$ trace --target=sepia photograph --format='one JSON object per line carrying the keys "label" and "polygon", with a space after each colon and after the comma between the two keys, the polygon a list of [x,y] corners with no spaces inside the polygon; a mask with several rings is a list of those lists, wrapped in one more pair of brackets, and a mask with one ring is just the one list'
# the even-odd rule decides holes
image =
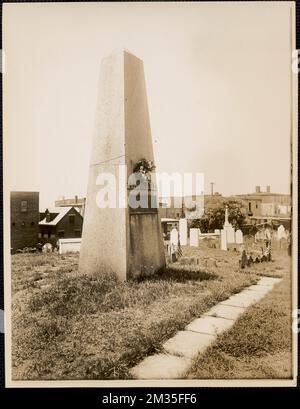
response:
{"label": "sepia photograph", "polygon": [[4,3],[2,18],[3,56],[3,132],[5,385],[11,387],[204,386],[296,386],[298,317],[297,302],[297,70],[293,69],[295,54],[295,3],[290,1],[212,2],[71,2]]}

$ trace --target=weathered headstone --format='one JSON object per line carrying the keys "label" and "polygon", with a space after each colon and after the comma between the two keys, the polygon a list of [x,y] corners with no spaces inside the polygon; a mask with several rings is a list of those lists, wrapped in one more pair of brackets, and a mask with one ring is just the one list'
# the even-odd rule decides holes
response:
{"label": "weathered headstone", "polygon": [[[135,209],[129,202],[131,197],[132,188],[127,181],[128,176],[134,172],[141,173],[142,167],[135,170],[140,161],[145,158],[149,163],[154,160],[147,101],[145,81],[142,61],[127,51],[122,51],[111,55],[102,61],[99,88],[99,95],[96,125],[90,161],[89,176],[79,264],[80,273],[116,273],[120,280],[124,280],[144,274],[152,274],[165,265],[165,260],[160,220],[157,207],[142,206]],[[147,200],[156,196],[155,181],[151,178],[148,190],[143,191]],[[105,207],[102,203],[105,197],[109,197],[109,204]],[[106,195],[102,195],[106,184],[112,189],[107,188]]]}
{"label": "weathered headstone", "polygon": [[190,231],[190,246],[199,246],[199,230],[196,228],[191,228]]}
{"label": "weathered headstone", "polygon": [[235,233],[235,242],[238,244],[242,244],[243,242],[243,234],[241,230],[237,230]]}
{"label": "weathered headstone", "polygon": [[235,231],[233,227],[232,226],[228,226],[224,229],[226,230],[227,239],[227,243],[230,244],[235,243]]}
{"label": "weathered headstone", "polygon": [[183,245],[187,245],[187,232],[188,234],[187,225],[187,219],[183,218],[182,217],[179,221],[179,230],[180,244]]}
{"label": "weathered headstone", "polygon": [[227,239],[226,230],[222,229],[221,231],[221,235],[220,238],[221,242],[220,246],[221,250],[223,250],[227,251]]}
{"label": "weathered headstone", "polygon": [[179,234],[177,229],[175,228],[173,228],[170,233],[170,237],[169,252],[170,257],[172,262],[176,261],[177,257],[178,244],[179,240]]}
{"label": "weathered headstone", "polygon": [[206,261],[206,268],[210,269],[211,268],[217,267],[217,263],[215,259],[211,258],[208,258]]}
{"label": "weathered headstone", "polygon": [[247,255],[245,250],[243,250],[240,262],[240,266],[243,270],[248,264],[248,260]]}
{"label": "weathered headstone", "polygon": [[280,225],[277,230],[277,239],[280,240],[281,240],[281,239],[286,237],[285,233],[285,229],[283,225]]}
{"label": "weathered headstone", "polygon": [[175,228],[173,228],[170,233],[170,244],[174,244],[177,247],[178,246],[179,236],[178,230]]}
{"label": "weathered headstone", "polygon": [[45,253],[49,253],[53,251],[53,247],[51,243],[45,243],[42,248],[42,252]]}
{"label": "weathered headstone", "polygon": [[59,254],[64,254],[70,252],[79,252],[80,250],[81,242],[81,238],[69,238],[67,239],[60,239],[58,240],[59,244],[58,243],[59,249]]}

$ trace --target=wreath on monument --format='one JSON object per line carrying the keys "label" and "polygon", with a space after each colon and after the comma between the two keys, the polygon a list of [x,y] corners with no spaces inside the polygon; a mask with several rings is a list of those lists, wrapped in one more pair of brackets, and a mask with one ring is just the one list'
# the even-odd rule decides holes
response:
{"label": "wreath on monument", "polygon": [[133,169],[133,173],[130,177],[128,183],[130,189],[133,189],[142,184],[143,184],[143,179],[147,184],[149,189],[151,182],[151,173],[155,168],[153,161],[142,158],[134,165]]}
{"label": "wreath on monument", "polygon": [[136,173],[138,172],[143,174],[144,175],[150,180],[151,172],[153,172],[155,168],[153,161],[142,158],[136,163],[133,169],[133,172]]}

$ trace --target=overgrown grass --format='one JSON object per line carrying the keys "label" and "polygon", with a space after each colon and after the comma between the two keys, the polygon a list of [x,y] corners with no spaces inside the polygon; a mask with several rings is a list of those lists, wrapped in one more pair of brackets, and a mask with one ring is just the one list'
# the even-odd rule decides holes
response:
{"label": "overgrown grass", "polygon": [[[64,256],[54,255],[13,255],[12,279],[13,283],[12,355],[13,359],[13,379],[129,379],[129,369],[146,356],[160,350],[163,342],[185,327],[192,319],[200,315],[212,306],[257,280],[260,267],[255,265],[255,271],[240,271],[238,267],[238,255],[208,249],[204,253],[217,258],[218,266],[212,271],[203,271],[197,266],[180,266],[177,262],[163,272],[148,279],[119,283],[113,275],[101,274],[90,276],[77,274],[78,257],[73,255]],[[38,278],[36,282],[42,281],[42,285],[27,285],[34,277]],[[185,256],[191,250],[184,249]],[[28,265],[32,266],[31,270],[26,270]],[[203,253],[198,249],[200,258]],[[43,278],[38,277],[39,272]]]}
{"label": "overgrown grass", "polygon": [[205,379],[255,379],[270,379],[275,378],[280,379],[292,377],[292,340],[291,287],[289,258],[281,254],[276,255],[274,264],[269,264],[269,275],[277,276],[280,270],[283,281],[275,286],[275,288],[258,303],[251,307],[240,317],[232,328],[217,338],[217,342],[213,345],[203,354],[198,356],[187,376],[188,378]]}

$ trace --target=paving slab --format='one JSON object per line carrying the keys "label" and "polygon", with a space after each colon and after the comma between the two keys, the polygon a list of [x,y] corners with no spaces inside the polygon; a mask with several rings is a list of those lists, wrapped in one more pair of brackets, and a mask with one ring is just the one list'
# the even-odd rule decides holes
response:
{"label": "paving slab", "polygon": [[256,302],[257,302],[263,298],[267,293],[261,292],[257,292],[246,289],[247,290],[243,290],[240,294],[239,292],[238,296],[247,296],[254,300]]}
{"label": "paving slab", "polygon": [[140,363],[134,367],[130,370],[130,374],[136,379],[180,379],[191,364],[191,360],[187,358],[175,356],[161,353],[147,357]]}
{"label": "paving slab", "polygon": [[163,346],[164,349],[167,353],[182,356],[189,358],[193,358],[199,353],[204,351],[217,337],[213,335],[204,334],[191,331],[179,331],[175,336],[167,341]]}
{"label": "paving slab", "polygon": [[260,279],[257,284],[267,286],[274,286],[272,285],[279,283],[282,279],[280,278],[268,277],[264,277]]}
{"label": "paving slab", "polygon": [[239,307],[235,306],[226,305],[218,304],[209,310],[205,315],[212,316],[214,316],[224,318],[231,320],[236,320],[240,314],[244,312],[246,308]]}
{"label": "paving slab", "polygon": [[207,316],[196,319],[189,324],[185,329],[191,331],[212,335],[216,335],[228,329],[233,325],[234,321],[234,320],[217,317]]}
{"label": "paving slab", "polygon": [[261,293],[265,293],[265,294],[269,292],[270,290],[269,286],[262,285],[256,284],[257,285],[253,285],[247,288],[247,290],[252,291],[260,292]]}
{"label": "paving slab", "polygon": [[256,302],[256,298],[254,294],[252,298],[250,295],[240,294],[239,294],[237,295],[232,296],[228,299],[220,303],[222,305],[228,305],[233,306],[246,308],[250,306]]}

